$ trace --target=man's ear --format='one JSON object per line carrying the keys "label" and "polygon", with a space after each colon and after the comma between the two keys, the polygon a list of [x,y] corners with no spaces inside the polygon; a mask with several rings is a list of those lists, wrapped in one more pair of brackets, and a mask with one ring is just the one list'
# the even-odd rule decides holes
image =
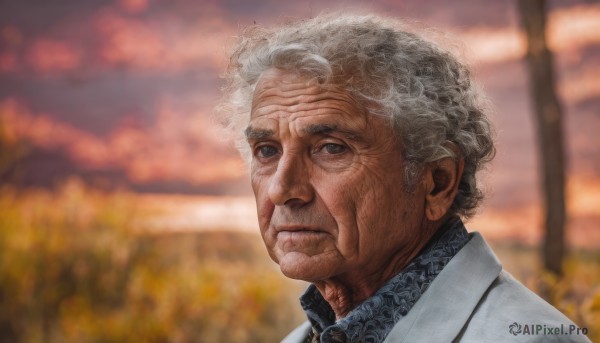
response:
{"label": "man's ear", "polygon": [[464,158],[456,159],[449,157],[431,163],[425,170],[425,178],[427,194],[425,199],[426,203],[425,210],[427,218],[431,221],[436,221],[442,218],[449,210],[456,196],[458,188],[462,175],[464,167]]}

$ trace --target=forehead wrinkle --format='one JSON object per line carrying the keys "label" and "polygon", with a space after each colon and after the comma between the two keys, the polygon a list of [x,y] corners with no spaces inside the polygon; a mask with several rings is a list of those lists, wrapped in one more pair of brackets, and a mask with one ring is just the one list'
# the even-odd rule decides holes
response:
{"label": "forehead wrinkle", "polygon": [[[283,120],[291,122],[299,119],[303,122],[307,118],[314,118],[318,116],[331,117],[327,119],[321,119],[320,122],[336,128],[336,132],[342,133],[347,139],[360,140],[360,134],[368,122],[368,111],[357,101],[353,98],[351,93],[346,90],[333,86],[321,85],[314,82],[293,76],[289,79],[286,75],[280,76],[265,75],[256,88],[254,93],[252,107],[250,115],[252,120],[262,118],[270,118],[277,121]],[[307,131],[299,128],[303,134],[325,134],[322,124],[320,129],[314,128]],[[251,137],[264,138],[275,133],[267,131],[255,133],[248,131]],[[358,117],[362,117],[357,122]]]}
{"label": "forehead wrinkle", "polygon": [[[256,112],[262,112],[264,102],[268,104],[272,102],[281,106],[303,106],[307,104],[318,102],[322,100],[333,100],[345,103],[364,114],[364,109],[351,95],[348,91],[334,86],[320,85],[313,79],[307,79],[295,74],[277,69],[273,69],[262,76],[255,90],[252,101],[251,117],[255,117]],[[293,108],[287,111],[294,111],[305,109],[311,109],[311,107],[299,109]],[[282,107],[277,110],[284,110]]]}
{"label": "forehead wrinkle", "polygon": [[328,87],[324,85],[316,84],[310,81],[306,82],[299,81],[290,83],[285,80],[267,78],[260,81],[255,89],[253,101],[264,101],[274,97],[278,97],[283,98],[285,104],[285,99],[292,99],[297,102],[296,97],[306,96],[308,98],[307,103],[324,98],[329,98],[343,101],[347,101],[355,105],[357,104],[347,91],[343,89],[339,89],[335,87]]}
{"label": "forehead wrinkle", "polygon": [[262,88],[258,89],[255,93],[254,99],[262,101],[275,97],[283,98],[284,99],[295,98],[303,96],[317,96],[320,94],[325,93],[318,87],[303,87],[296,89],[290,90],[282,89],[279,87],[275,87],[271,88]]}
{"label": "forehead wrinkle", "polygon": [[[302,113],[312,111],[328,111],[346,113],[350,115],[357,114],[366,114],[363,108],[358,106],[351,97],[332,97],[333,94],[321,93],[311,96],[300,96],[271,103],[267,101],[258,101],[254,103],[251,115],[253,117],[258,117],[278,112],[291,113]],[[277,97],[279,101],[282,97]]]}
{"label": "forehead wrinkle", "polygon": [[253,96],[253,103],[268,100],[275,97],[278,98],[283,98],[284,103],[298,101],[295,97],[306,95],[314,95],[322,93],[322,89],[317,85],[312,85],[306,82],[299,82],[289,83],[276,79],[265,79],[260,81],[255,90]]}
{"label": "forehead wrinkle", "polygon": [[317,87],[311,87],[310,89],[304,88],[291,91],[287,91],[276,88],[267,89],[267,90],[262,89],[256,92],[253,98],[253,108],[259,106],[260,103],[268,103],[272,101],[278,103],[278,105],[287,106],[291,106],[300,104],[304,102],[309,103],[329,98],[328,96]]}

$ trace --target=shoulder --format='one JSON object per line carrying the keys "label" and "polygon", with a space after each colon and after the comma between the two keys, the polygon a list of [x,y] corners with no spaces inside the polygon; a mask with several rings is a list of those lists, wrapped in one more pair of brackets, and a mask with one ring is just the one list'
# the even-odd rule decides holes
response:
{"label": "shoulder", "polygon": [[488,290],[473,313],[478,316],[486,316],[491,315],[496,318],[511,319],[520,319],[524,320],[541,319],[549,320],[554,322],[568,320],[563,314],[536,294],[527,288],[506,271],[502,271]]}
{"label": "shoulder", "polygon": [[509,273],[502,271],[483,296],[469,319],[464,326],[456,340],[462,342],[480,342],[484,341],[495,342],[590,342],[584,335],[577,335],[577,326],[569,319],[559,311],[512,277]]}
{"label": "shoulder", "polygon": [[[473,233],[471,240],[446,266],[407,315],[398,322],[386,340],[386,343],[410,341],[463,342],[534,342],[538,341],[581,342],[590,342],[584,335],[554,335],[555,328],[562,328],[562,333],[576,327],[568,318],[516,280],[508,273],[502,270],[500,262],[482,237],[477,233]],[[544,328],[552,330],[552,334],[545,334]],[[536,331],[535,335],[531,333],[531,324]]]}

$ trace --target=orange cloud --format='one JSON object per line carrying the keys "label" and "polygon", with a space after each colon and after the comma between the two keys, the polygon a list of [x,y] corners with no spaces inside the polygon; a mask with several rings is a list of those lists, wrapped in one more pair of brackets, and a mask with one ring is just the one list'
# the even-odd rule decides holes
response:
{"label": "orange cloud", "polygon": [[[0,119],[5,129],[6,139],[12,141],[24,139],[39,147],[64,151],[75,161],[83,167],[92,168],[118,167],[124,169],[131,180],[136,182],[165,181],[181,180],[194,184],[201,184],[238,178],[246,172],[243,163],[228,147],[228,143],[220,141],[205,133],[210,132],[204,124],[199,131],[194,118],[190,119],[166,105],[159,112],[159,119],[156,124],[143,130],[138,128],[121,126],[109,135],[107,139],[102,139],[65,123],[60,123],[43,114],[32,114],[26,106],[12,98],[0,102]],[[200,112],[191,117],[201,116]]]}
{"label": "orange cloud", "polygon": [[65,42],[57,40],[43,39],[38,39],[30,45],[27,56],[29,63],[35,70],[43,72],[55,71],[60,72],[74,69],[79,67],[81,60],[81,53],[75,50],[72,46]]}
{"label": "orange cloud", "polygon": [[96,23],[102,43],[100,54],[106,63],[111,64],[123,65],[138,69],[178,70],[189,67],[198,68],[204,65],[224,69],[226,60],[225,52],[226,36],[233,36],[233,29],[217,16],[204,18],[193,25],[184,27],[164,22],[147,22],[135,19],[125,18],[112,12],[107,11],[98,16]]}
{"label": "orange cloud", "polygon": [[549,16],[547,32],[549,39],[549,44],[552,49],[556,51],[573,50],[589,45],[600,43],[600,5],[581,5],[551,12]]}
{"label": "orange cloud", "polygon": [[576,216],[600,216],[600,207],[597,205],[600,204],[600,180],[596,177],[589,175],[582,175],[580,176],[570,178],[568,185],[568,208],[570,213]]}
{"label": "orange cloud", "polygon": [[[548,14],[547,33],[548,45],[554,52],[573,53],[578,49],[586,46],[600,43],[600,5],[581,5],[552,11]],[[526,39],[520,27],[504,28],[500,29],[480,27],[456,32],[456,33],[472,52],[471,58],[481,63],[491,63],[507,61],[523,58],[526,53]]]}
{"label": "orange cloud", "polygon": [[218,140],[211,136],[206,120],[201,126],[197,124],[198,118],[203,118],[202,113],[196,113],[186,116],[175,110],[168,104],[162,104],[158,112],[158,118],[152,127],[142,130],[138,128],[124,127],[119,128],[112,133],[109,139],[110,149],[120,161],[127,161],[128,173],[133,180],[140,182],[145,182],[153,180],[167,180],[182,179],[190,182],[197,183],[219,180],[233,179],[245,173],[245,167],[239,158],[231,153],[226,142]]}
{"label": "orange cloud", "polygon": [[102,16],[96,21],[103,40],[103,45],[99,53],[108,64],[120,64],[137,66],[143,68],[155,68],[161,66],[164,61],[164,48],[159,35],[149,25],[137,20],[126,19],[113,15],[106,14]]}
{"label": "orange cloud", "polygon": [[81,130],[75,128],[67,124],[57,122],[44,115],[33,115],[25,105],[13,99],[8,99],[0,102],[0,122],[2,123],[6,139],[13,142],[19,140],[26,139],[36,146],[52,149],[64,150],[76,160],[84,165],[92,168],[99,167],[104,167],[111,164],[110,154],[106,149],[103,143],[97,138]]}
{"label": "orange cloud", "polygon": [[559,83],[559,90],[562,99],[564,99],[570,103],[576,103],[580,101],[598,96],[600,96],[600,65],[594,66],[590,65],[581,69],[581,71],[574,75],[569,75]]}
{"label": "orange cloud", "polygon": [[515,28],[492,29],[490,28],[476,28],[458,33],[461,39],[472,53],[471,58],[479,62],[490,63],[502,62],[519,59],[525,55],[526,49],[526,39],[523,33]]}

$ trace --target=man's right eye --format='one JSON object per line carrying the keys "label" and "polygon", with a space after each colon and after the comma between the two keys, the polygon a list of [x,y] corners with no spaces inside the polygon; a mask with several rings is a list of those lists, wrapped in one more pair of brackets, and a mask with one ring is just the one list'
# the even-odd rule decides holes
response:
{"label": "man's right eye", "polygon": [[262,146],[257,149],[257,153],[258,157],[263,158],[268,158],[273,156],[277,154],[277,152],[278,152],[276,148],[272,146]]}

